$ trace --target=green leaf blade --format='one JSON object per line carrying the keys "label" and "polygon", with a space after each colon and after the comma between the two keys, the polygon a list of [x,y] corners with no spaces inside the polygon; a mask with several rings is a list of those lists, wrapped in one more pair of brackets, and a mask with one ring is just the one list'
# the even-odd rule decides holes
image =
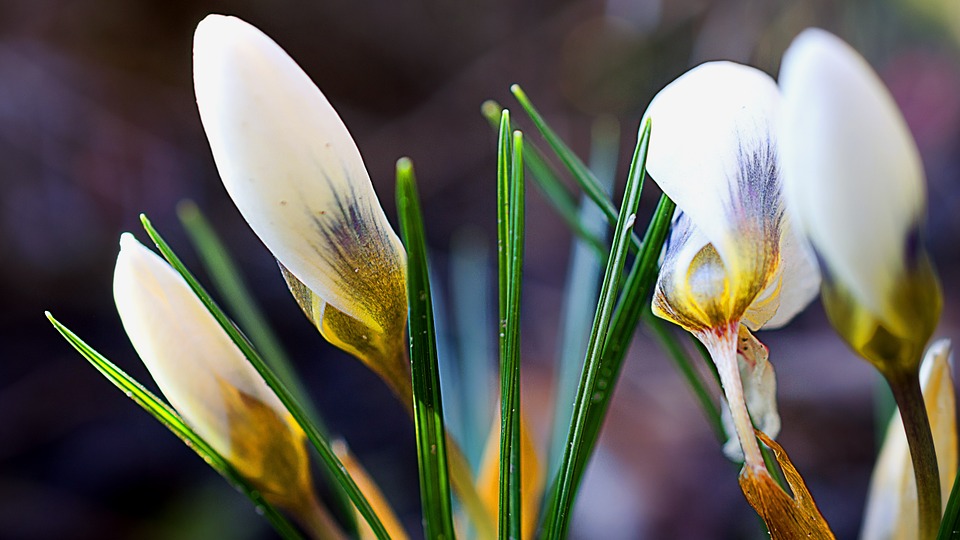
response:
{"label": "green leaf blade", "polygon": [[610,394],[614,388],[599,388],[598,381],[606,339],[609,335],[610,323],[616,305],[615,301],[627,255],[645,174],[644,166],[649,140],[649,122],[641,133],[613,236],[614,240],[607,263],[580,383],[572,422],[568,431],[567,444],[558,476],[555,481],[546,527],[548,538],[566,538],[570,519],[583,465],[588,459],[592,449],[590,437],[596,417],[590,414],[591,404],[600,390],[602,394]]}
{"label": "green leaf blade", "polygon": [[439,368],[427,259],[425,234],[413,169],[409,159],[403,158],[397,162],[397,203],[403,241],[407,251],[410,348],[414,413],[424,524],[426,537],[432,539],[453,539],[452,505],[448,472],[446,443],[440,387]]}
{"label": "green leaf blade", "polygon": [[520,387],[520,309],[524,239],[524,199],[523,138],[519,130],[511,134],[509,112],[504,110],[501,117],[500,139],[498,157],[498,238],[499,250],[500,343],[501,416],[499,480],[499,533],[501,539],[519,539],[522,533],[521,462],[520,426],[521,410]]}

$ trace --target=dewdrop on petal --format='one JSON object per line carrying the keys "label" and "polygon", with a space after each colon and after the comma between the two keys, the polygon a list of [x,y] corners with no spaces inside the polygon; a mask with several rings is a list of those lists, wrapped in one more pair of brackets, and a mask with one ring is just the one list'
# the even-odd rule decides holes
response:
{"label": "dewdrop on petal", "polygon": [[328,341],[361,359],[401,394],[409,394],[408,367],[404,359],[406,316],[406,261],[403,246],[385,217],[357,147],[338,114],[306,74],[273,40],[251,25],[234,17],[209,15],[197,27],[194,43],[194,82],[201,119],[223,184],[246,221],[276,258],[298,303]]}

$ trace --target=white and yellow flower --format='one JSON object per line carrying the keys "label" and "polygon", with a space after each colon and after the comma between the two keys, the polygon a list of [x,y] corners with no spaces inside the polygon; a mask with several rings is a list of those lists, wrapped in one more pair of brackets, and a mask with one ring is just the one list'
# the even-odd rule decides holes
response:
{"label": "white and yellow flower", "polygon": [[401,243],[385,217],[357,147],[335,110],[306,74],[273,40],[251,25],[234,17],[210,15],[197,26],[194,44],[194,79],[199,112],[224,186],[247,222],[280,263],[291,290],[308,316],[330,342],[358,357],[385,379],[400,394],[409,393],[409,377],[403,356],[407,313],[405,253]]}
{"label": "white and yellow flower", "polygon": [[[819,271],[804,239],[798,235],[783,207],[777,137],[780,100],[777,85],[765,72],[730,62],[709,62],[693,69],[658,92],[644,116],[653,120],[653,132],[646,169],[667,195],[677,203],[678,211],[654,293],[653,312],[693,333],[708,348],[720,374],[731,415],[748,468],[759,472],[764,466],[744,397],[744,383],[759,427],[775,432],[779,425],[765,348],[755,341],[750,331],[783,326],[810,302],[819,288]],[[756,374],[741,379],[741,371]]]}
{"label": "white and yellow flower", "polygon": [[[889,424],[881,451],[876,463],[868,496],[861,539],[866,540],[908,540],[916,537],[918,526],[918,505],[915,475],[901,418],[898,412]],[[956,405],[952,367],[952,352],[949,340],[944,339],[933,343],[927,351],[921,367],[920,375],[926,411],[929,418],[937,455],[942,500],[945,508],[957,470],[958,451]]]}
{"label": "white and yellow flower", "polygon": [[808,29],[799,35],[784,54],[779,78],[783,96],[783,118],[780,133],[786,191],[791,207],[824,265],[824,305],[835,327],[853,348],[884,371],[916,371],[925,346],[939,319],[941,300],[936,273],[918,238],[925,211],[925,177],[918,149],[893,99],[869,64],[852,48],[837,37],[818,29]]}
{"label": "white and yellow flower", "polygon": [[122,236],[114,277],[114,298],[125,330],[138,354],[168,401],[191,427],[258,489],[269,502],[290,511],[319,538],[339,538],[335,524],[315,499],[304,433],[280,401],[180,275],[168,264],[128,233]]}

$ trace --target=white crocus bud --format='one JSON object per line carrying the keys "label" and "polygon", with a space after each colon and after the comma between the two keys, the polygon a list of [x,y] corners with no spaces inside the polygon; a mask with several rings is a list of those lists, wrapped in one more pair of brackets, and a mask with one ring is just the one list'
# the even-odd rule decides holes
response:
{"label": "white crocus bud", "polygon": [[[862,540],[908,540],[915,537],[918,529],[918,509],[916,485],[910,453],[901,418],[898,412],[889,424],[882,448],[874,469],[866,507],[863,529],[861,535]],[[952,375],[952,352],[949,340],[943,339],[932,344],[926,353],[920,373],[926,411],[930,421],[938,461],[942,499],[944,506],[947,502],[957,469],[958,449],[955,393]]]}
{"label": "white crocus bud", "polygon": [[925,181],[921,160],[915,143],[891,95],[865,60],[845,42],[823,30],[807,29],[797,37],[784,55],[779,76],[783,99],[780,137],[785,186],[789,204],[825,267],[824,304],[836,329],[855,349],[885,371],[892,369],[916,370],[925,345],[938,321],[941,299],[935,272],[918,239],[925,211]]}
{"label": "white crocus bud", "polygon": [[131,342],[165,397],[189,426],[256,486],[271,503],[290,509],[296,509],[312,503],[313,492],[304,434],[277,397],[180,275],[166,262],[127,233],[122,236],[114,277],[114,298],[125,330]]}
{"label": "white crocus bud", "polygon": [[337,113],[307,75],[275,42],[250,24],[233,17],[209,15],[197,27],[194,43],[194,83],[201,119],[225,188],[248,223],[281,264],[286,279],[302,308],[329,341],[362,359],[402,393],[410,385],[403,356],[406,319],[406,261],[402,244],[385,217],[357,147]]}

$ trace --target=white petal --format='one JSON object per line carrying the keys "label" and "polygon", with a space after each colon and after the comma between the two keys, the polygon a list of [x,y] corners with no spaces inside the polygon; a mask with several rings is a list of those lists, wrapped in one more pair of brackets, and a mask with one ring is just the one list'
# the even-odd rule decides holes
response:
{"label": "white petal", "polygon": [[300,67],[272,40],[253,26],[233,17],[210,15],[197,26],[194,44],[194,80],[201,119],[225,187],[248,223],[278,260],[302,282],[336,308],[369,324],[363,305],[370,300],[363,286],[403,265],[404,257],[401,243],[385,218],[357,147],[337,113]]}
{"label": "white petal", "polygon": [[821,278],[818,262],[806,238],[801,235],[799,229],[789,218],[785,217],[782,224],[782,234],[780,248],[780,266],[778,307],[774,316],[762,325],[762,329],[776,329],[785,325],[804,309],[819,294]]}
{"label": "white petal", "polygon": [[864,59],[842,40],[822,30],[808,29],[797,37],[784,55],[780,73],[780,84],[784,98],[780,139],[786,194],[803,227],[833,278],[853,293],[858,300],[879,315],[885,311],[884,301],[903,267],[909,236],[922,216],[925,194],[923,169],[916,146],[901,115],[888,91]]}
{"label": "white petal", "polygon": [[[779,198],[778,178],[765,175],[763,186],[746,181],[743,168],[758,166],[776,172],[776,117],[780,93],[771,77],[757,69],[729,62],[710,62],[694,68],[668,85],[655,96],[644,115],[653,121],[647,168],[653,178],[662,189],[708,238],[728,266],[732,263],[729,243],[738,236],[738,220],[758,221],[762,216],[751,214],[741,203],[745,200],[758,201],[761,195],[769,196],[768,202]],[[780,206],[769,205],[765,210],[776,213]]]}
{"label": "white petal", "polygon": [[[873,473],[865,511],[864,526],[861,535],[862,540],[903,539],[915,538],[918,527],[918,509],[914,474],[908,446],[899,412],[889,424],[884,442]],[[957,431],[954,388],[952,374],[952,353],[949,340],[939,340],[928,348],[921,369],[921,382],[927,413],[930,419],[939,469],[942,503],[946,506],[957,469]]]}
{"label": "white petal", "polygon": [[289,415],[278,399],[178,273],[157,255],[142,245],[127,232],[121,238],[121,250],[117,260],[114,278],[114,298],[124,327],[134,347],[169,402],[199,434],[219,452],[228,458],[232,455],[227,405],[223,395],[222,384],[228,384],[246,395],[271,407],[284,419]]}

